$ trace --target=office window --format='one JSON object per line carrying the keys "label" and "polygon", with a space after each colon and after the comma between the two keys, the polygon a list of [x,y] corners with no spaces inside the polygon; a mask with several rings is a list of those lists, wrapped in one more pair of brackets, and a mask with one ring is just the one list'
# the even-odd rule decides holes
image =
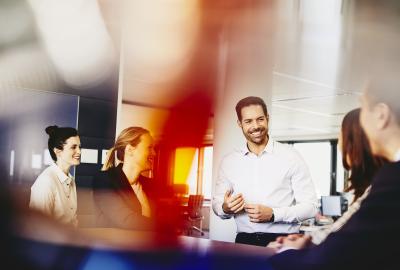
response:
{"label": "office window", "polygon": [[343,192],[346,186],[346,176],[345,171],[343,167],[342,160],[342,156],[340,151],[338,149],[337,151],[337,161],[336,180],[336,191],[339,192]]}
{"label": "office window", "polygon": [[173,176],[174,174],[174,184],[187,184],[189,194],[203,194],[206,199],[211,199],[212,179],[212,164],[213,146],[204,146],[206,147],[194,148],[180,148],[176,149],[175,154],[175,162]]}
{"label": "office window", "polygon": [[213,147],[211,146],[206,146],[208,147],[204,147],[204,151],[203,176],[202,186],[203,190],[203,194],[206,199],[211,199],[212,187],[212,173],[213,153]]}
{"label": "office window", "polygon": [[198,161],[198,148],[186,147],[184,148],[179,148],[175,150],[174,175],[173,180],[174,184],[187,184],[189,187],[189,191],[188,189],[189,194],[197,194],[197,183]]}
{"label": "office window", "polygon": [[330,195],[330,183],[331,147],[330,142],[309,142],[305,143],[294,143],[293,146],[301,155],[305,161],[308,167],[317,192],[317,197]]}

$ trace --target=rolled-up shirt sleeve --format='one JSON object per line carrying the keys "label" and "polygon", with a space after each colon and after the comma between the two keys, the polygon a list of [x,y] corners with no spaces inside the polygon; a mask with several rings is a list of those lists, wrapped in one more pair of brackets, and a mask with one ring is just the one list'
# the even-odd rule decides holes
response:
{"label": "rolled-up shirt sleeve", "polygon": [[289,170],[289,174],[293,192],[295,200],[295,205],[291,206],[273,208],[275,222],[300,222],[313,217],[317,214],[317,197],[314,185],[311,178],[309,171],[304,161],[299,154],[295,151],[295,155],[292,161],[291,169]]}
{"label": "rolled-up shirt sleeve", "polygon": [[225,213],[223,210],[222,206],[224,201],[224,198],[226,191],[231,190],[232,192],[232,185],[230,181],[228,180],[225,172],[227,168],[226,169],[227,164],[226,160],[223,160],[220,165],[218,174],[214,190],[214,192],[212,200],[212,206],[214,213],[218,216],[223,219],[228,219],[232,217],[233,215]]}

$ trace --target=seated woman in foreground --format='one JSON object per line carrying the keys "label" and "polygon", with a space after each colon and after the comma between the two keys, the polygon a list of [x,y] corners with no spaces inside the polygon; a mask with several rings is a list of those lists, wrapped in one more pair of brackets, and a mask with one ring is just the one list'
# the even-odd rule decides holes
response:
{"label": "seated woman in foreground", "polygon": [[355,109],[346,114],[342,122],[341,131],[339,135],[338,148],[342,153],[342,159],[343,167],[349,171],[350,175],[348,179],[350,184],[346,191],[353,192],[354,196],[353,202],[343,216],[330,226],[330,227],[309,233],[307,235],[295,234],[284,237],[278,237],[276,241],[271,243],[268,247],[274,248],[278,251],[282,251],[288,249],[301,249],[313,245],[317,245],[323,242],[330,233],[337,231],[349,220],[354,213],[358,211],[363,200],[368,196],[370,189],[370,185],[374,175],[386,161],[380,157],[373,157],[368,140],[359,122],[360,109]]}
{"label": "seated woman in foreground", "polygon": [[106,161],[101,171],[93,181],[94,197],[96,208],[96,225],[99,227],[110,227],[126,229],[143,230],[152,230],[153,226],[152,218],[152,211],[148,195],[148,190],[151,179],[145,177],[141,175],[144,172],[152,169],[153,162],[155,155],[153,139],[148,130],[140,127],[129,127],[121,132],[112,148],[108,151]]}

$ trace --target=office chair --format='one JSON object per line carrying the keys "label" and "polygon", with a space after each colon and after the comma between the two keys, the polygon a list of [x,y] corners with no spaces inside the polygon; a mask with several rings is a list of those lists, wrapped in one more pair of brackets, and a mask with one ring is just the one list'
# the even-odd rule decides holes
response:
{"label": "office chair", "polygon": [[173,188],[173,192],[175,196],[175,197],[180,198],[184,197],[188,194],[189,186],[186,184],[175,184],[171,187]]}
{"label": "office chair", "polygon": [[[188,234],[191,235],[193,231],[196,231],[199,232],[203,237],[204,233],[202,229],[202,219],[203,221],[202,208],[204,199],[204,195],[189,195],[188,203],[187,218],[189,224],[187,230]],[[196,226],[197,221],[199,223],[199,227]]]}

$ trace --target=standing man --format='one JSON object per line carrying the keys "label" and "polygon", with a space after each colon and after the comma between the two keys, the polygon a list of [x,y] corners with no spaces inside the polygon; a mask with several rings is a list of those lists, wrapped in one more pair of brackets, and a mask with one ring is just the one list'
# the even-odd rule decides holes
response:
{"label": "standing man", "polygon": [[400,210],[400,93],[399,69],[391,70],[388,66],[384,73],[376,77],[364,92],[361,101],[361,107],[360,122],[369,140],[373,154],[384,157],[390,161],[382,167],[372,181],[371,190],[367,198],[362,203],[360,208],[338,232],[332,234],[320,245],[312,247],[309,237],[289,237],[283,238],[283,244],[300,250],[288,250],[272,257],[269,262],[276,269],[354,269],[398,269],[398,259],[400,255],[400,249],[396,247],[400,241],[400,236],[397,231],[400,226],[400,218],[398,214]]}
{"label": "standing man", "polygon": [[317,211],[317,200],[315,190],[305,163],[296,151],[291,147],[277,142],[271,139],[268,134],[268,125],[269,117],[266,105],[261,98],[249,96],[239,101],[236,106],[237,122],[247,141],[243,146],[225,157],[221,163],[212,204],[215,214],[224,219],[235,217],[237,228],[236,243],[241,243],[260,246],[265,246],[279,236],[299,232],[300,222],[306,219],[314,217]]}

